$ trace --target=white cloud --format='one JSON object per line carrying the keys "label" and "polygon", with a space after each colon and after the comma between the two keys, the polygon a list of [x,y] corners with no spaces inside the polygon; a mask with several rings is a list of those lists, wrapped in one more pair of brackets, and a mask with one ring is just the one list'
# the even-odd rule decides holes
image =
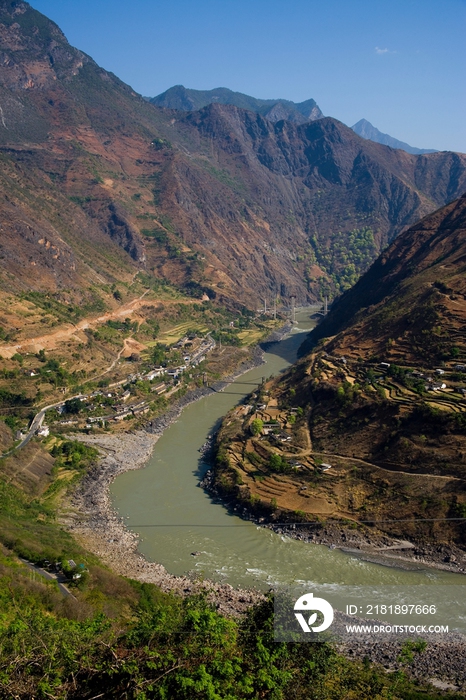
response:
{"label": "white cloud", "polygon": [[390,53],[391,54],[397,53],[396,51],[392,51],[387,48],[381,48],[377,46],[376,45],[375,50],[376,54],[381,55]]}

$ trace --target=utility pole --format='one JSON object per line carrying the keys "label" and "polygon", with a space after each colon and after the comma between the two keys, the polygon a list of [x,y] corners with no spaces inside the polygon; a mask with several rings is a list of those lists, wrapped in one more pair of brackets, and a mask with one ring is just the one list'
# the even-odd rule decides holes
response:
{"label": "utility pole", "polygon": [[274,317],[274,320],[276,320],[277,310],[277,299],[275,295],[274,300],[274,309],[273,313]]}
{"label": "utility pole", "polygon": [[264,315],[267,314],[267,301],[268,300],[264,299]]}
{"label": "utility pole", "polygon": [[295,308],[296,295],[291,295],[291,305],[292,303],[291,315],[292,323],[295,323],[296,319]]}

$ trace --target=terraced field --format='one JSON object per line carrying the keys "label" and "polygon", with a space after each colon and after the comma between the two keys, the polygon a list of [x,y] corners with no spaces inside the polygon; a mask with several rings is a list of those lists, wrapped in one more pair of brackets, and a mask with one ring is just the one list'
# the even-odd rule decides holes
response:
{"label": "terraced field", "polygon": [[[402,530],[403,536],[436,537],[457,541],[462,538],[460,522],[453,519],[466,509],[466,398],[461,392],[464,377],[456,371],[453,362],[446,366],[440,380],[448,386],[442,390],[425,390],[438,380],[434,370],[422,372],[413,367],[393,367],[329,357],[316,353],[279,379],[267,382],[253,399],[250,411],[234,410],[224,423],[227,468],[220,468],[221,477],[241,499],[272,513],[298,514],[309,519],[328,518],[357,522],[383,521],[379,528],[390,534],[401,534],[397,521],[409,520]],[[438,533],[435,522],[447,523]]]}
{"label": "terraced field", "polygon": [[169,345],[176,343],[190,331],[195,331],[201,335],[205,335],[210,329],[204,324],[200,324],[195,321],[187,321],[161,332],[156,342],[163,343]]}

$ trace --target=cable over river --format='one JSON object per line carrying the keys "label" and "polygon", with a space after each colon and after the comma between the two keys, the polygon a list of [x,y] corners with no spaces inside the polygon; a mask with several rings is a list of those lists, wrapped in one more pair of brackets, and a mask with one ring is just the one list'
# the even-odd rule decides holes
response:
{"label": "cable over river", "polygon": [[355,554],[292,539],[230,514],[223,505],[214,501],[198,484],[208,468],[198,451],[216,428],[220,419],[265,377],[278,374],[295,361],[298,349],[313,324],[308,310],[297,313],[298,323],[289,336],[271,346],[266,355],[264,364],[245,373],[223,391],[203,398],[185,408],[177,421],[168,427],[156,444],[152,457],[144,469],[129,471],[117,477],[111,488],[113,505],[128,527],[140,536],[139,550],[148,560],[162,563],[169,572],[178,576],[193,571],[199,576],[246,588],[253,587],[265,590],[275,585],[310,582],[336,587],[343,584],[368,586],[430,584],[466,584],[464,576],[415,565],[405,568],[371,563]]}

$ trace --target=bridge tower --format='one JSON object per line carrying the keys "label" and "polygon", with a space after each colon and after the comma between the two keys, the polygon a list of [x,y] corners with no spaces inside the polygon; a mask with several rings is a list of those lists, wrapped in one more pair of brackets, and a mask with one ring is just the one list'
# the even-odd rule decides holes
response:
{"label": "bridge tower", "polygon": [[290,294],[291,302],[291,317],[292,323],[295,323],[296,321],[296,308],[295,310],[296,295],[292,294],[291,296]]}

